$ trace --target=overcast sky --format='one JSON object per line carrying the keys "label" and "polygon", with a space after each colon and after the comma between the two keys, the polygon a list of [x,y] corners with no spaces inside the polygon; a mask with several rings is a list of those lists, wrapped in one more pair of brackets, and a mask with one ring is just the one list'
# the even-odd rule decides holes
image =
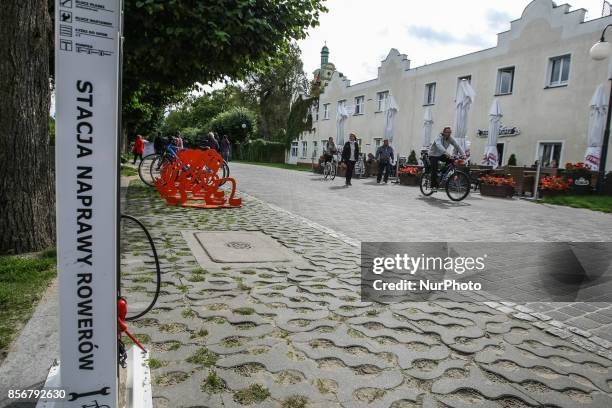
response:
{"label": "overcast sky", "polygon": [[[508,30],[511,21],[520,17],[529,0],[429,0],[425,1],[391,0],[327,0],[325,4],[329,11],[321,16],[319,26],[310,30],[308,38],[299,42],[306,71],[309,76],[320,66],[320,51],[325,41],[330,50],[330,61],[355,84],[376,77],[378,67],[391,48],[395,48],[410,58],[412,67],[419,66],[495,46],[497,33]],[[572,9],[587,8],[587,20],[601,17],[603,0],[573,0]]]}

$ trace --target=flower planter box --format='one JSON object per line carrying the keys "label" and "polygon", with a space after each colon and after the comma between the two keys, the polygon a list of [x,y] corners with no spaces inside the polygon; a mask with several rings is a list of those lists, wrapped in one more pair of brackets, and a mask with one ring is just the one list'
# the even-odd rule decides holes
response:
{"label": "flower planter box", "polygon": [[565,175],[567,178],[572,180],[571,194],[576,195],[587,195],[592,193],[594,185],[593,181],[592,172],[582,171],[578,172],[572,171],[567,171]]}
{"label": "flower planter box", "polygon": [[400,171],[399,175],[399,179],[400,185],[415,186],[419,185],[418,184],[419,177],[420,176],[411,174],[405,173],[401,173]]}
{"label": "flower planter box", "polygon": [[504,198],[507,197],[511,197],[515,194],[515,190],[513,186],[509,185],[497,185],[481,183],[480,186],[480,193],[485,196],[500,197]]}

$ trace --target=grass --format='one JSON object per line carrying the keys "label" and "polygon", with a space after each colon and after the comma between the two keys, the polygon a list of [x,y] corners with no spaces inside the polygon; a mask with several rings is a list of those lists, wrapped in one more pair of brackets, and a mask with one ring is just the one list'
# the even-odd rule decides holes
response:
{"label": "grass", "polygon": [[22,326],[31,316],[37,303],[40,299],[51,281],[56,275],[56,254],[53,250],[30,256],[0,256],[0,361],[6,352],[8,347]]}
{"label": "grass", "polygon": [[187,359],[187,362],[206,367],[210,367],[215,365],[218,358],[217,354],[210,351],[205,347],[200,347],[192,356]]}
{"label": "grass", "polygon": [[234,395],[234,399],[239,403],[243,405],[247,405],[261,402],[267,399],[271,395],[268,389],[263,386],[259,384],[253,384],[247,388],[237,391]]}
{"label": "grass", "polygon": [[601,196],[597,195],[585,196],[573,196],[569,195],[565,196],[545,197],[537,202],[541,203],[565,206],[576,208],[582,208],[608,213],[612,213],[612,196]]}
{"label": "grass", "polygon": [[273,163],[259,162],[239,161],[235,161],[235,162],[243,164],[256,165],[284,169],[302,171],[308,172],[312,172],[312,168],[294,165],[283,163]]}
{"label": "grass", "polygon": [[138,174],[138,170],[132,167],[126,166],[121,166],[121,176],[127,176],[125,177],[133,176],[137,176]]}
{"label": "grass", "polygon": [[283,401],[282,405],[282,408],[305,408],[308,401],[307,397],[296,395],[289,397]]}
{"label": "grass", "polygon": [[213,370],[211,370],[207,377],[204,381],[201,387],[202,391],[211,394],[218,393],[224,390],[226,386],[225,381]]}

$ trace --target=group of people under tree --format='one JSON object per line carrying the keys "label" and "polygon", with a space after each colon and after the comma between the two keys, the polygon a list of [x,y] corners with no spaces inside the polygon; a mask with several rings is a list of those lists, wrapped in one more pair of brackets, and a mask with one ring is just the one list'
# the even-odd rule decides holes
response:
{"label": "group of people under tree", "polygon": [[[452,145],[457,156],[464,157],[465,153],[461,147],[451,135],[452,131],[450,127],[445,127],[442,131],[435,139],[431,145],[428,153],[429,163],[433,169],[438,169],[439,163],[447,164],[453,161],[452,157],[448,152],[448,147]],[[384,139],[383,144],[376,149],[375,155],[369,155],[371,159],[378,161],[377,183],[383,182],[387,183],[394,159],[394,149],[389,143],[389,139]],[[359,144],[354,133],[349,133],[349,140],[344,145],[341,152],[341,159],[340,163],[346,163],[346,173],[345,186],[352,186],[351,181],[356,163],[359,158],[360,151]],[[334,141],[333,137],[329,137],[325,145],[323,154],[325,163],[332,161],[338,150]],[[432,171],[431,177],[432,187],[437,188],[438,186],[437,171]]]}
{"label": "group of people under tree", "polygon": [[[229,162],[231,153],[231,144],[228,135],[224,135],[219,141],[219,136],[210,131],[208,134],[200,136],[197,141],[197,147],[203,149],[212,149],[218,152],[223,157],[224,161]],[[185,149],[185,144],[179,130],[168,136],[164,136],[158,131],[154,139],[153,146],[156,154],[163,154],[170,145],[175,150]],[[142,161],[145,149],[145,145],[148,141],[144,139],[142,135],[137,135],[132,148],[133,158],[133,165],[139,159]]]}

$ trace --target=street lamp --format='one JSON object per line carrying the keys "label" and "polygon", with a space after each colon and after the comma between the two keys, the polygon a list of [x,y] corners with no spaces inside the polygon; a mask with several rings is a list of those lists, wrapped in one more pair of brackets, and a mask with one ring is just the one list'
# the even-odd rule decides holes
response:
{"label": "street lamp", "polygon": [[[597,183],[597,190],[601,195],[603,192],[607,156],[610,132],[610,123],[612,116],[612,84],[610,94],[607,112],[607,117],[605,130],[600,155],[599,171]],[[593,60],[600,61],[611,56],[612,54],[612,44],[606,41],[605,38],[606,30],[612,26],[612,24],[608,24],[603,31],[600,40],[590,48],[590,55]]]}

